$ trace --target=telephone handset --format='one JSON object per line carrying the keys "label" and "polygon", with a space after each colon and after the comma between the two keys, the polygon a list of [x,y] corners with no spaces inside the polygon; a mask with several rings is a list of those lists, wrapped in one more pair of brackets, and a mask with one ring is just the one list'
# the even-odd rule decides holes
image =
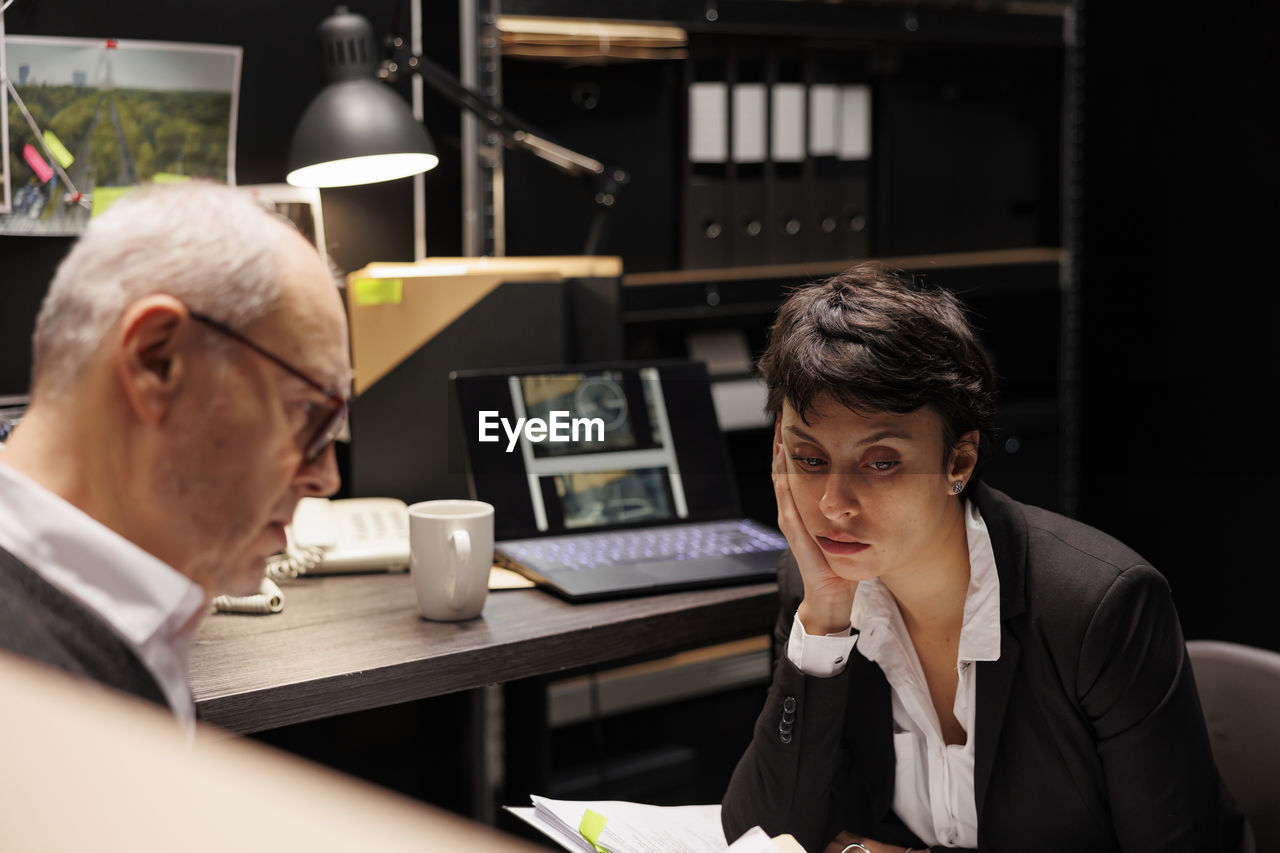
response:
{"label": "telephone handset", "polygon": [[404,502],[393,498],[360,498],[331,501],[319,498],[301,498],[292,522],[286,529],[287,546],[285,552],[268,559],[268,575],[277,578],[290,578],[305,574],[406,569],[409,564],[409,532],[407,506]]}

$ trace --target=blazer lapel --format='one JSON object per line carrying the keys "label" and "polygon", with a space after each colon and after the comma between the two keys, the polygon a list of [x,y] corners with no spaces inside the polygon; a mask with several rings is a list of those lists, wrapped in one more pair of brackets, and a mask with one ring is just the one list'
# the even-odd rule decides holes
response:
{"label": "blazer lapel", "polygon": [[892,804],[895,762],[893,747],[892,701],[888,683],[879,666],[868,660],[855,649],[849,658],[850,678],[850,691],[846,721],[846,739],[866,790],[874,819],[882,822]]}
{"label": "blazer lapel", "polygon": [[974,776],[976,811],[981,825],[985,797],[995,760],[1006,709],[1020,654],[1020,643],[1008,632],[1003,630],[999,661],[981,661],[977,663],[977,690],[975,759]]}
{"label": "blazer lapel", "polygon": [[981,826],[985,799],[995,761],[1006,711],[1020,656],[1020,644],[1008,628],[1008,623],[1025,610],[1025,585],[1027,540],[1026,521],[1020,504],[979,482],[972,494],[990,534],[1001,590],[1001,649],[999,661],[978,661],[974,783],[977,815]]}

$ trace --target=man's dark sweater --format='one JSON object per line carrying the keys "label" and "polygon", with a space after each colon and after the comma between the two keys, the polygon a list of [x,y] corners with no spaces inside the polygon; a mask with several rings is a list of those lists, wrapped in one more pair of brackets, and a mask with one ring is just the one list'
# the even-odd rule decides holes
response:
{"label": "man's dark sweater", "polygon": [[151,701],[163,706],[167,704],[159,685],[139,658],[101,619],[52,585],[6,550],[0,548],[0,649],[12,652]]}

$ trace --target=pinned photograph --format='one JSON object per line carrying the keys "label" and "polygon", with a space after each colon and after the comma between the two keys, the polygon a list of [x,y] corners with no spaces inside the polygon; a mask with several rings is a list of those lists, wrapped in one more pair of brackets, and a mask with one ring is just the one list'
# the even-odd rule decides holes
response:
{"label": "pinned photograph", "polygon": [[204,178],[234,184],[236,118],[242,51],[240,47],[131,40],[9,36],[5,45],[7,120],[5,194],[10,200],[8,213],[0,213],[0,234],[74,235],[131,187],[147,181],[165,182]]}

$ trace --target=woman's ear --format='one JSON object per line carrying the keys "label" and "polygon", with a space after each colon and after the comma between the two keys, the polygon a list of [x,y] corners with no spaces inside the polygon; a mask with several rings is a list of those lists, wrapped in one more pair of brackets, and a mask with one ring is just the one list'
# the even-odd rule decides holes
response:
{"label": "woman's ear", "polygon": [[960,436],[952,449],[947,474],[949,480],[962,482],[967,484],[972,475],[978,460],[980,433],[976,430],[972,430]]}

